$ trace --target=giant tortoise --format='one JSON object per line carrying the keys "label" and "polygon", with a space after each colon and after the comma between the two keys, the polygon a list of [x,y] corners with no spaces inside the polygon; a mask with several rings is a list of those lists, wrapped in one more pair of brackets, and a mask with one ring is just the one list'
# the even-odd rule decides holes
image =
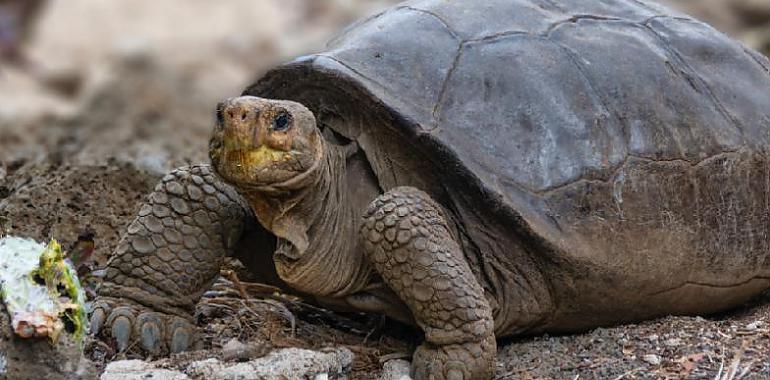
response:
{"label": "giant tortoise", "polygon": [[178,352],[197,342],[190,312],[216,276],[225,255],[234,254],[258,273],[277,273],[283,284],[331,308],[379,313],[422,328],[426,337],[412,359],[416,379],[490,379],[495,367],[496,337],[547,332],[561,333],[673,314],[706,314],[737,306],[770,286],[770,61],[701,22],[644,0],[422,0],[403,3],[345,29],[322,53],[302,57],[271,70],[242,94],[218,104],[210,151],[211,164],[179,168],[162,179],[122,238],[107,268],[92,319],[93,330],[102,337],[115,339],[121,350],[137,339],[148,353]]}

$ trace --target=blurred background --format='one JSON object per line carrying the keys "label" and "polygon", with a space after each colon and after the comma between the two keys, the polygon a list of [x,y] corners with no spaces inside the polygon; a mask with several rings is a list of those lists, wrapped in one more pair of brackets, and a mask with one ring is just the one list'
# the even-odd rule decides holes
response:
{"label": "blurred background", "polygon": [[[73,245],[82,239],[97,236],[97,258],[104,258],[117,241],[117,234],[136,212],[136,206],[161,174],[181,164],[207,162],[207,140],[211,126],[213,105],[221,98],[238,95],[243,88],[277,62],[322,49],[326,40],[353,20],[372,14],[398,1],[385,0],[0,0],[0,234],[11,232],[40,239],[54,236]],[[758,50],[770,53],[770,0],[665,0],[667,4],[697,16]]]}
{"label": "blurred background", "polygon": [[[129,162],[151,172],[160,173],[182,163],[204,161],[212,106],[218,99],[236,94],[267,68],[290,57],[320,50],[331,35],[354,19],[373,13],[396,1],[390,0],[179,0],[0,0],[0,145],[0,161],[12,162],[48,159],[76,164],[100,164],[110,160]],[[770,0],[665,0],[667,4],[681,9],[709,22],[758,50],[770,51]]]}
{"label": "blurred background", "polygon": [[387,0],[109,0],[0,0],[0,157],[1,161],[36,160],[53,153],[55,159],[78,164],[101,163],[107,159],[134,162],[144,169],[160,173],[187,161],[198,162],[206,159],[206,142],[210,124],[212,106],[219,98],[236,95],[262,71],[278,62],[300,54],[319,50],[332,33],[359,16],[375,12],[389,4]]}

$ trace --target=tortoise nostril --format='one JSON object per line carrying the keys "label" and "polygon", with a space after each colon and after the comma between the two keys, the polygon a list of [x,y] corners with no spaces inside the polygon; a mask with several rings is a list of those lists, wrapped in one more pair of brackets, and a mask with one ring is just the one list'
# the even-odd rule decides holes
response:
{"label": "tortoise nostril", "polygon": [[241,115],[241,121],[245,121],[247,117],[247,112],[242,112]]}

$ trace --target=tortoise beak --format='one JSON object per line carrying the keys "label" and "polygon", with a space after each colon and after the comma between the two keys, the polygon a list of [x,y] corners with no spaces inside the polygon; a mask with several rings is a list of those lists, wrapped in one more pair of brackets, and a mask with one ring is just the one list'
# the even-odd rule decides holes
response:
{"label": "tortoise beak", "polygon": [[217,123],[222,128],[224,144],[228,150],[234,150],[253,149],[261,147],[264,143],[266,132],[261,126],[259,122],[259,107],[257,103],[247,98],[241,97],[224,100],[217,105]]}
{"label": "tortoise beak", "polygon": [[212,154],[218,156],[228,165],[234,165],[240,170],[247,171],[267,166],[286,159],[287,152],[268,145],[267,137],[268,131],[261,117],[263,101],[254,97],[244,96],[225,100],[217,105],[216,112],[217,126],[212,139],[214,143]]}

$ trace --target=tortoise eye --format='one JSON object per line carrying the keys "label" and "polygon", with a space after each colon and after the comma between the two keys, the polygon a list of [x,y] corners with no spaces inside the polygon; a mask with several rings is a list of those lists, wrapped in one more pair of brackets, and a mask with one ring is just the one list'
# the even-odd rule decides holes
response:
{"label": "tortoise eye", "polygon": [[284,131],[290,128],[291,118],[289,114],[285,112],[281,112],[274,118],[272,128],[275,131]]}

